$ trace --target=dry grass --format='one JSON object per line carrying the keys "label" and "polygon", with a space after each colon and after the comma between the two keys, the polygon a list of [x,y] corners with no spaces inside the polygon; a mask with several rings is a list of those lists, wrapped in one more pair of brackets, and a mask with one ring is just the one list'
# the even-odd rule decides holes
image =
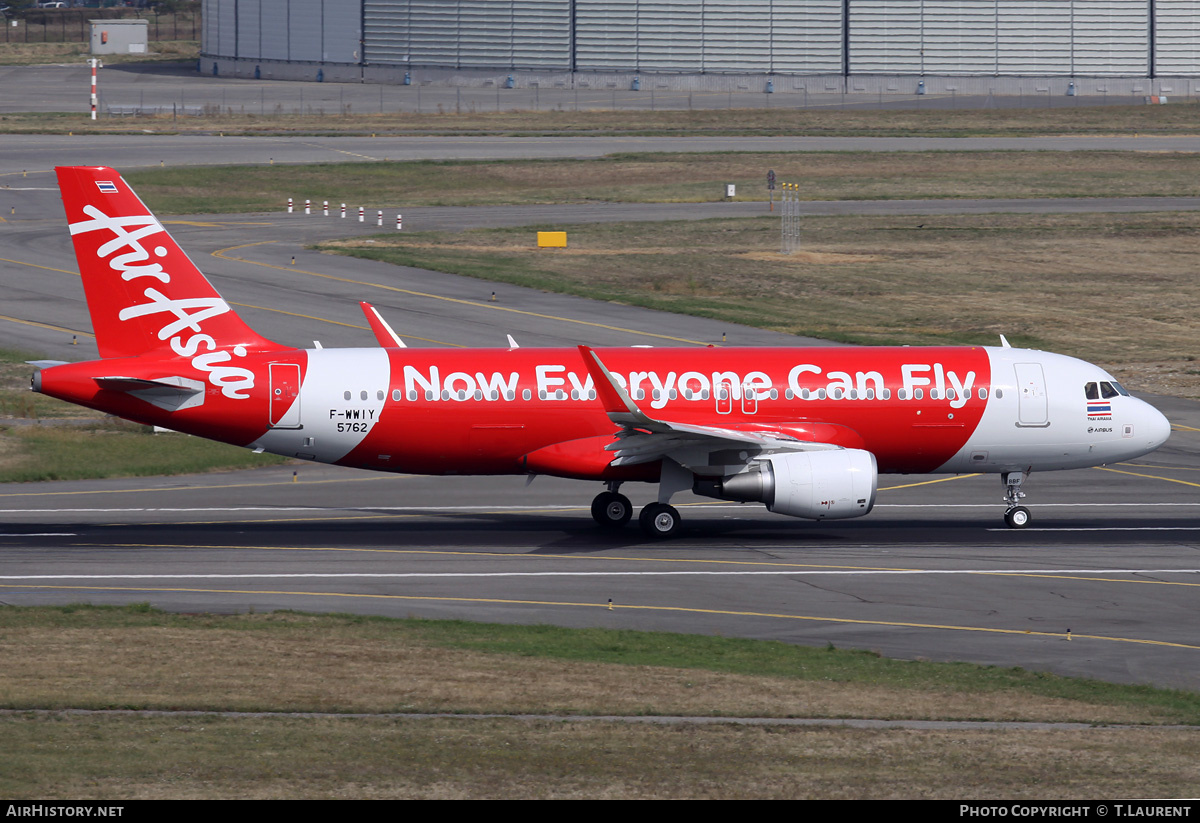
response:
{"label": "dry grass", "polygon": [[[65,122],[48,115],[6,116],[0,126],[7,131],[139,132],[147,128],[171,132],[219,130],[230,134],[325,133],[356,134],[604,134],[913,136],[1024,135],[1196,134],[1196,102],[1179,100],[1165,106],[1140,105],[1140,99],[1130,105],[1090,106],[1080,97],[1078,106],[1043,108],[1027,97],[1028,109],[839,110],[828,101],[811,100],[822,107],[801,110],[802,96],[776,94],[770,108],[649,111],[640,109],[609,110],[611,96],[604,95],[574,112],[573,100],[553,110],[521,111],[445,113],[344,113],[254,115],[213,113],[206,117],[175,121],[169,116],[102,120],[92,124],[83,114]],[[633,93],[618,94],[620,105],[633,101]],[[415,87],[409,87],[409,106],[415,107]],[[520,104],[530,103],[526,90]],[[639,97],[643,105],[649,95]]]}
{"label": "dry grass", "polygon": [[25,361],[44,359],[31,352],[0,350],[0,421],[6,418],[54,419],[71,418],[99,420],[105,416],[101,413],[30,391],[31,374],[37,369]]}
{"label": "dry grass", "polygon": [[739,799],[861,798],[1019,800],[1191,797],[1195,793],[1200,736],[1165,730],[932,731],[668,726],[652,727],[596,722],[527,722],[504,720],[129,718],[58,717],[33,720],[0,719],[5,749],[19,758],[1,755],[0,796],[41,799],[340,798],[557,798],[561,799],[688,798]]}
{"label": "dry grass", "polygon": [[[77,42],[12,42],[0,44],[0,66],[36,65],[50,63],[83,63],[91,57],[89,43]],[[103,60],[106,65],[135,62],[150,62],[195,60],[199,55],[199,41],[155,41],[147,44],[148,53],[135,55],[125,54],[104,55]]]}
{"label": "dry grass", "polygon": [[[1009,719],[1151,724],[1194,715],[1193,700],[1098,684],[1074,686],[1076,697],[1050,697],[1037,690],[1066,681],[1021,674],[1025,686],[997,686],[999,669],[903,664],[852,653],[795,650],[763,644],[604,634],[419,622],[415,624],[331,616],[168,616],[133,610],[15,610],[4,613],[0,652],[9,663],[0,682],[0,701],[4,706],[354,712],[376,716],[353,717],[16,714],[0,717],[0,797],[123,799],[142,798],[474,797],[589,798],[1080,798],[1189,796],[1199,776],[1200,736],[1177,728],[863,730],[827,727],[652,725],[581,719],[601,714]],[[788,659],[792,672],[770,675],[713,672],[711,658],[686,668],[577,661],[561,656],[635,652],[639,642],[651,650],[757,659],[763,669]],[[579,720],[422,719],[378,715],[418,712],[572,714]],[[462,649],[469,643],[525,647],[526,653]],[[793,667],[799,659],[815,668],[810,679]]]}
{"label": "dry grass", "polygon": [[418,266],[724,319],[798,334],[863,343],[997,343],[1002,332],[1014,343],[1106,362],[1134,389],[1200,398],[1200,368],[1194,359],[1200,330],[1200,288],[1194,275],[1200,268],[1200,233],[1191,214],[1090,214],[920,217],[810,217],[803,220],[803,245],[808,255],[778,255],[778,220],[770,218],[679,223],[569,226],[569,248],[548,253],[531,249],[531,228],[377,238],[377,243],[350,249],[353,253]]}
{"label": "dry grass", "polygon": [[357,631],[323,628],[319,631],[265,632],[184,628],[59,629],[6,629],[0,642],[5,658],[25,662],[9,669],[0,685],[0,705],[15,708],[132,708],[258,711],[519,713],[598,715],[684,715],[766,717],[863,717],[921,719],[976,719],[1147,724],[1162,721],[1156,709],[1135,705],[1108,705],[1016,692],[971,693],[952,689],[917,689],[852,682],[841,683],[650,666],[619,666],[435,648],[403,637],[362,637]]}
{"label": "dry grass", "polygon": [[128,178],[153,209],[170,213],[277,211],[289,197],[368,205],[374,209],[421,205],[479,205],[590,202],[711,202],[723,199],[726,183],[737,184],[738,200],[767,200],[766,172],[773,168],[780,182],[799,182],[804,200],[967,198],[1062,198],[1132,196],[1195,196],[1200,194],[1200,155],[1183,153],[1111,152],[876,152],[665,154],[615,155],[601,159],[482,162],[353,163],[300,166],[189,167],[131,173]]}

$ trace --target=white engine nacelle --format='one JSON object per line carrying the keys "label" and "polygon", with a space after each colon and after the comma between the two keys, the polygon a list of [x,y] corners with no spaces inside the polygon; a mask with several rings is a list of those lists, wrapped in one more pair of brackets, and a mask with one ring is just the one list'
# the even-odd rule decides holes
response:
{"label": "white engine nacelle", "polygon": [[877,464],[872,452],[856,449],[839,449],[826,451],[798,452],[766,456],[758,459],[759,470],[735,475],[714,483],[697,484],[695,491],[710,496],[736,500],[762,502],[773,512],[790,516],[821,520],[850,518],[865,515],[873,509],[877,487]]}

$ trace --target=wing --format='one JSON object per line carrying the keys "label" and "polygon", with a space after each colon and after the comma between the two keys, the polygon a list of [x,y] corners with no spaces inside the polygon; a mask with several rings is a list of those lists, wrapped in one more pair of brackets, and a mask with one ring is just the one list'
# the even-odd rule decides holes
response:
{"label": "wing", "polygon": [[611,466],[635,465],[668,457],[699,474],[709,473],[711,452],[734,448],[758,454],[841,449],[842,445],[802,440],[785,431],[774,429],[768,424],[747,429],[686,424],[652,418],[644,413],[615,379],[592,349],[581,345],[580,350],[607,415],[620,429],[616,434],[617,441],[605,449],[616,453]]}

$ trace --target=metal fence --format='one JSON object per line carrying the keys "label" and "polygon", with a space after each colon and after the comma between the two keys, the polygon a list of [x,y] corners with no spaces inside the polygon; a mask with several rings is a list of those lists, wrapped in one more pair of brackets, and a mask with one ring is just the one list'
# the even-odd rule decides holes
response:
{"label": "metal fence", "polygon": [[[102,114],[106,106],[121,107],[124,114],[165,112],[214,114],[267,116],[284,115],[323,116],[389,114],[459,114],[532,111],[642,111],[740,109],[885,110],[1046,108],[1148,103],[1156,97],[1176,104],[1200,99],[1200,78],[1093,78],[815,77],[693,76],[514,74],[511,85],[506,74],[414,72],[407,86],[403,74],[364,81],[324,75],[324,82],[316,82],[321,66],[262,62],[252,66],[201,58],[205,84],[185,87],[167,83],[116,88],[100,82]],[[284,78],[300,82],[271,82]],[[259,66],[260,78],[251,72]]]}
{"label": "metal fence", "polygon": [[198,8],[194,11],[163,14],[137,14],[135,10],[113,9],[66,9],[42,10],[0,19],[4,30],[3,43],[50,43],[89,42],[91,35],[90,21],[104,19],[145,19],[148,25],[148,40],[156,41],[198,40],[203,28]]}

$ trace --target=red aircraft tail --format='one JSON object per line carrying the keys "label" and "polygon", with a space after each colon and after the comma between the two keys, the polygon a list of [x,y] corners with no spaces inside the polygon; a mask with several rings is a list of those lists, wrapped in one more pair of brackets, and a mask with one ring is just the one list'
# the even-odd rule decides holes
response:
{"label": "red aircraft tail", "polygon": [[245,356],[247,352],[279,348],[256,333],[239,318],[117,172],[108,167],[58,167],[56,171],[100,354],[103,358],[128,357],[160,352],[164,357],[181,356],[214,363]]}

